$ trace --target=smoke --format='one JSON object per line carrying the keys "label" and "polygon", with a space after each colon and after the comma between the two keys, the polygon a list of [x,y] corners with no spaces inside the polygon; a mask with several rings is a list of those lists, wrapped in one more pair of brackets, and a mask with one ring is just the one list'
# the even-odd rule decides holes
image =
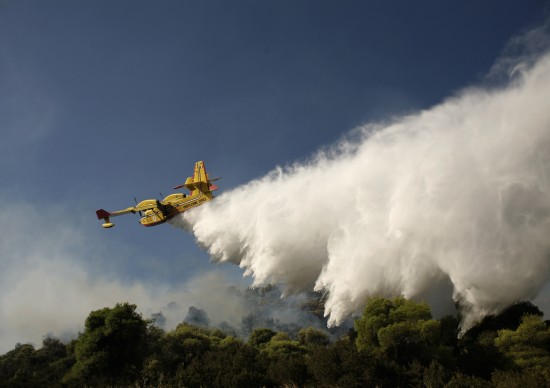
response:
{"label": "smoke", "polygon": [[[305,326],[323,327],[325,321],[319,316],[317,302],[320,295],[301,295],[281,300],[279,288],[249,289],[249,282],[236,281],[231,274],[218,267],[172,283],[165,279],[161,263],[157,259],[154,264],[161,274],[157,274],[148,266],[144,276],[127,276],[128,264],[152,259],[124,246],[104,243],[106,237],[104,231],[98,229],[96,222],[89,222],[89,213],[84,213],[84,225],[68,215],[75,208],[66,204],[43,207],[21,201],[14,201],[0,193],[0,211],[9,222],[4,224],[0,236],[0,315],[2,322],[0,329],[0,354],[7,352],[17,343],[31,342],[38,347],[46,335],[66,341],[76,338],[83,329],[85,320],[91,311],[125,302],[134,303],[144,318],[153,318],[157,325],[166,330],[172,330],[183,321],[220,328],[235,335],[247,337],[254,328],[265,327],[294,334]],[[113,261],[122,263],[121,269],[108,264]],[[336,335],[340,332],[330,331]]]}
{"label": "smoke", "polygon": [[[227,292],[228,286],[234,282],[219,269],[210,270],[175,284],[160,281],[149,271],[146,277],[125,277],[126,266],[121,272],[108,265],[108,261],[132,262],[141,258],[136,252],[125,247],[104,244],[105,234],[98,230],[95,222],[85,226],[71,218],[68,214],[75,207],[51,204],[47,207],[11,200],[0,192],[0,211],[8,222],[4,223],[0,235],[0,315],[2,322],[0,329],[0,355],[12,349],[16,343],[30,342],[39,347],[44,336],[52,336],[67,341],[76,337],[83,329],[85,319],[91,311],[125,302],[134,303],[146,319],[167,305],[179,308],[166,309],[163,326],[166,330],[170,330],[183,321],[191,305],[207,310],[213,324],[224,321],[233,326],[240,325],[242,318],[251,312],[244,298],[236,298]],[[87,223],[88,213],[83,214]]]}
{"label": "smoke", "polygon": [[[190,324],[206,327],[218,328],[231,335],[248,338],[255,329],[262,328],[268,328],[278,332],[285,332],[295,339],[300,330],[307,327],[314,327],[324,331],[330,336],[337,338],[346,333],[353,323],[350,319],[339,327],[326,330],[326,320],[322,314],[322,297],[317,293],[303,293],[280,299],[281,289],[274,285],[263,287],[252,288],[237,284],[231,284],[224,279],[207,276],[201,282],[203,290],[208,285],[216,285],[225,290],[223,294],[216,292],[217,300],[227,307],[222,308],[206,298],[194,299],[198,307],[194,305],[187,308],[176,302],[172,302],[162,308],[157,312],[150,314],[156,325],[164,329],[172,328],[182,320]],[[241,309],[234,309],[238,304]],[[168,325],[168,321],[172,321],[172,325]]]}
{"label": "smoke", "polygon": [[273,283],[284,284],[286,294],[314,290],[326,293],[325,315],[329,316],[329,325],[338,325],[347,317],[360,311],[370,296],[377,295],[438,300],[449,295],[460,305],[463,317],[462,329],[466,330],[486,315],[496,314],[515,301],[535,297],[548,279],[550,267],[550,55],[543,55],[528,61],[514,63],[512,76],[505,87],[470,88],[432,108],[385,124],[369,124],[357,129],[337,146],[319,153],[308,162],[276,169],[266,176],[218,196],[216,200],[182,215],[176,222],[191,231],[215,260],[239,265],[257,286]]}

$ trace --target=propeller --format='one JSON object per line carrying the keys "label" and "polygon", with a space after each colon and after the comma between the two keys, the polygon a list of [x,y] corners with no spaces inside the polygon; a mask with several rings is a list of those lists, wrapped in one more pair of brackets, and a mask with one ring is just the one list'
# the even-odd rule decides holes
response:
{"label": "propeller", "polygon": [[[137,199],[134,195],[134,200],[137,207],[138,201],[137,203]],[[141,218],[142,217],[143,217],[142,213],[143,212],[139,211],[138,212]]]}

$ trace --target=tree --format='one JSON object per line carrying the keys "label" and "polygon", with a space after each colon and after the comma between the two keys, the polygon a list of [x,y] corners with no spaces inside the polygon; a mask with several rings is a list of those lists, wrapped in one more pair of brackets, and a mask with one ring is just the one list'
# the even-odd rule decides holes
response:
{"label": "tree", "polygon": [[491,381],[496,388],[538,387],[548,386],[548,382],[542,374],[532,370],[524,370],[521,372],[510,370],[505,371],[495,371],[492,375]]}
{"label": "tree", "polygon": [[345,337],[334,342],[325,347],[317,346],[312,348],[306,360],[306,364],[310,375],[314,381],[313,386],[336,387],[360,387],[380,385],[373,378],[373,370],[375,366],[371,359],[364,352],[358,353],[353,340],[348,337]]}
{"label": "tree", "polygon": [[433,357],[445,359],[444,355],[451,351],[440,345],[441,330],[439,321],[432,319],[430,310],[428,305],[424,303],[419,303],[400,297],[392,300],[381,298],[372,298],[368,301],[363,314],[361,318],[355,321],[355,325],[358,335],[356,342],[358,350],[367,352],[375,356],[383,356],[396,362],[400,365],[407,365],[415,360],[420,361],[422,365],[427,365]]}
{"label": "tree", "polygon": [[16,387],[39,386],[33,383],[34,366],[32,361],[35,350],[33,345],[29,344],[20,344],[18,343],[13,350],[0,357],[0,387],[7,387],[12,386]]}
{"label": "tree", "polygon": [[67,347],[56,338],[46,337],[41,348],[36,350],[32,344],[17,344],[15,349],[0,357],[0,387],[42,387],[46,386],[59,385],[64,374],[74,361],[67,351]]}
{"label": "tree", "polygon": [[50,337],[46,337],[43,341],[42,347],[36,350],[34,356],[33,356],[35,368],[34,379],[41,386],[45,386],[52,385],[53,382],[60,383],[64,375],[67,371],[75,362],[74,356],[69,352],[70,346],[67,346],[58,339]]}
{"label": "tree", "polygon": [[132,382],[139,376],[145,356],[147,331],[149,322],[144,320],[140,314],[136,313],[136,305],[125,303],[118,304],[113,308],[106,308],[91,312],[85,322],[85,330],[79,336],[75,346],[75,352],[76,362],[64,378],[64,382],[70,385],[77,384],[126,384]]}
{"label": "tree", "polygon": [[323,346],[323,347],[328,345],[330,341],[328,335],[324,331],[311,327],[303,329],[298,332],[298,340],[300,344],[307,347],[316,346]]}
{"label": "tree", "polygon": [[423,372],[423,383],[424,387],[429,388],[437,388],[445,386],[446,376],[446,370],[441,364],[434,360],[430,363],[429,367],[425,368]]}
{"label": "tree", "polygon": [[258,350],[233,337],[226,337],[201,357],[194,359],[186,369],[186,385],[191,387],[195,386],[222,387],[257,387],[269,385],[265,375],[265,366],[260,363]]}
{"label": "tree", "polygon": [[277,385],[295,384],[302,386],[307,379],[307,370],[304,357],[308,350],[297,341],[291,340],[288,334],[280,332],[271,337],[270,341],[261,348],[261,355],[267,358],[269,364],[267,370],[268,377]]}
{"label": "tree", "polygon": [[[365,307],[364,313],[345,337],[331,343],[326,332],[310,327],[299,330],[297,337],[265,328],[254,330],[246,343],[219,330],[182,323],[167,333],[135,312],[136,306],[127,303],[91,312],[85,322],[85,328],[78,338],[67,344],[47,336],[38,350],[31,344],[17,344],[15,348],[0,357],[0,387],[87,386],[185,386],[192,387],[213,386],[334,386],[357,387],[367,386],[486,387],[550,386],[550,328],[533,305],[521,303],[506,311],[504,317],[493,317],[467,333],[463,338],[456,340],[458,320],[450,316],[434,321],[427,305],[400,298],[391,299],[371,298]],[[535,311],[518,319],[519,311]]]}
{"label": "tree", "polygon": [[492,384],[488,381],[476,376],[471,376],[456,372],[450,380],[445,386],[445,388],[492,388]]}
{"label": "tree", "polygon": [[547,378],[547,383],[550,383],[550,330],[538,315],[525,315],[522,319],[521,323],[516,330],[500,329],[494,343],[497,347],[519,370],[530,371],[539,373]]}
{"label": "tree", "polygon": [[535,315],[541,317],[544,315],[543,313],[538,307],[527,301],[519,302],[512,305],[496,316],[488,316],[483,319],[482,322],[477,325],[464,334],[463,338],[467,340],[469,338],[474,338],[480,335],[481,332],[492,331],[496,332],[503,329],[516,330],[521,323],[522,319],[525,315]]}
{"label": "tree", "polygon": [[250,336],[248,342],[249,345],[259,348],[266,344],[270,341],[272,337],[277,334],[272,330],[267,328],[258,328],[253,331]]}
{"label": "tree", "polygon": [[191,365],[201,361],[205,354],[217,346],[226,336],[222,331],[215,329],[210,329],[196,326],[183,322],[177,326],[175,330],[169,332],[160,339],[160,345],[157,351],[158,353],[151,356],[147,361],[146,367],[147,379],[150,381],[160,381],[161,378],[165,378],[169,383],[175,386],[198,386],[202,377],[202,372],[199,373],[196,367],[190,368]]}

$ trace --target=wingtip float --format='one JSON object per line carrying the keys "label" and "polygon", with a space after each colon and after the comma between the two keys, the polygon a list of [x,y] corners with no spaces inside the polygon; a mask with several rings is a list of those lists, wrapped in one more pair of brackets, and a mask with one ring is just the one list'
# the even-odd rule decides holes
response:
{"label": "wingtip float", "polygon": [[185,188],[189,190],[190,194],[178,193],[170,194],[161,201],[154,199],[149,199],[142,201],[131,207],[121,210],[111,212],[101,209],[96,211],[97,218],[104,221],[102,228],[112,228],[115,224],[111,222],[110,218],[130,213],[138,213],[142,216],[139,221],[141,225],[148,227],[158,225],[167,221],[176,215],[213,199],[213,192],[219,188],[211,183],[221,178],[210,179],[206,171],[205,166],[203,161],[199,161],[195,165],[193,177],[188,177],[184,184],[176,186],[174,189]]}

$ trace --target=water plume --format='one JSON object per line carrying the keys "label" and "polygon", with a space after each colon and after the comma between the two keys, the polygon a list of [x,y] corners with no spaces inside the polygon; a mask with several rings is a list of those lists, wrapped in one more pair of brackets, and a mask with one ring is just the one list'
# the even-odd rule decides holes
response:
{"label": "water plume", "polygon": [[325,314],[330,317],[328,325],[337,325],[350,315],[361,311],[368,297],[375,295],[420,298],[432,297],[452,288],[452,298],[462,309],[464,331],[486,315],[495,314],[517,300],[533,298],[549,278],[550,270],[550,55],[542,55],[527,65],[515,66],[514,74],[506,86],[468,89],[432,108],[382,124],[369,124],[355,130],[350,138],[302,163],[276,169],[266,176],[221,195],[214,201],[184,214],[176,221],[192,232],[214,260],[236,263],[254,278],[254,285],[283,284],[287,293],[315,290],[326,293]]}

